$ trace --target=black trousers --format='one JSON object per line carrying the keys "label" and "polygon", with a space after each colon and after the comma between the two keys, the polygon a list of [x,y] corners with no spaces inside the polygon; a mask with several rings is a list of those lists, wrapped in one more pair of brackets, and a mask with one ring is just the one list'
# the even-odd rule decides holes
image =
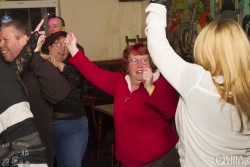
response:
{"label": "black trousers", "polygon": [[[142,167],[181,167],[179,159],[179,155],[177,150],[175,147],[173,148],[168,152],[160,158]],[[121,167],[125,167],[123,164]]]}
{"label": "black trousers", "polygon": [[177,150],[175,147],[173,148],[168,152],[160,158],[154,161],[149,164],[144,166],[145,167],[181,167],[179,159],[179,155]]}

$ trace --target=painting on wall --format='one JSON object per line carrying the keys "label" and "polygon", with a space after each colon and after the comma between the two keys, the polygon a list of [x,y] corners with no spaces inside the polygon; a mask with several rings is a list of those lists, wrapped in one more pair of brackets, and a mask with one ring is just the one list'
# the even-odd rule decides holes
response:
{"label": "painting on wall", "polygon": [[126,2],[139,1],[145,1],[143,0],[118,0],[121,2]]}
{"label": "painting on wall", "polygon": [[[242,17],[244,16],[243,13],[247,16],[247,12],[249,16],[249,4],[250,6],[249,0],[215,0],[217,1],[211,0],[174,0],[168,13],[168,19],[167,36],[172,46],[178,54],[182,56],[186,61],[193,62],[192,51],[194,43],[196,37],[203,27],[207,25],[210,22],[217,19],[224,19],[228,18],[233,19],[237,21],[241,24]],[[248,12],[242,10],[244,5],[246,11],[247,9]],[[247,26],[250,21],[246,22],[245,28]],[[248,7],[246,10],[246,5]]]}
{"label": "painting on wall", "polygon": [[167,31],[168,38],[173,48],[187,61],[192,62],[193,60],[191,54],[192,56],[192,50],[195,38],[202,28],[209,22],[213,20],[212,16],[210,14],[210,1],[208,0],[175,0],[172,4],[170,9],[168,13],[168,22],[169,20]]}

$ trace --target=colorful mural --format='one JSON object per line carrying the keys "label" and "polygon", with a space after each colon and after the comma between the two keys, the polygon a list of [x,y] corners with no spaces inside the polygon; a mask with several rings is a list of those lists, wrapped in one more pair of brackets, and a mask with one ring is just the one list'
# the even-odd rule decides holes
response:
{"label": "colorful mural", "polygon": [[[170,42],[173,48],[187,61],[192,62],[193,60],[192,55],[192,51],[193,45],[197,35],[205,25],[213,20],[220,19],[224,19],[228,18],[237,20],[241,25],[242,21],[242,18],[247,17],[249,18],[248,21],[245,21],[245,27],[249,28],[250,21],[249,8],[250,10],[249,4],[250,5],[249,0],[189,0],[175,0],[172,4],[171,8],[168,12],[168,22],[167,35]],[[248,32],[248,28],[246,31]]]}

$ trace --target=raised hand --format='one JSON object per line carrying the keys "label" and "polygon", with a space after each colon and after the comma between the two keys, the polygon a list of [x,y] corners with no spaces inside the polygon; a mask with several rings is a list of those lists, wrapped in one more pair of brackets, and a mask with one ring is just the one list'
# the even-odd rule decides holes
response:
{"label": "raised hand", "polygon": [[73,56],[77,53],[79,49],[77,47],[77,40],[74,34],[72,33],[74,32],[71,32],[67,34],[67,36],[64,41],[71,55],[72,56]]}
{"label": "raised hand", "polygon": [[172,0],[150,0],[150,3],[155,3],[160,4],[166,6],[167,9],[171,9],[170,8],[172,4]]}
{"label": "raised hand", "polygon": [[154,88],[153,81],[153,74],[152,69],[147,67],[148,68],[144,68],[143,73],[143,82],[144,86],[148,93],[149,94],[151,94]]}
{"label": "raised hand", "polygon": [[41,28],[44,22],[44,19],[41,19],[41,20],[38,24],[35,29],[32,33],[37,32],[40,34],[45,34],[45,31],[40,31]]}
{"label": "raised hand", "polygon": [[40,31],[41,28],[44,22],[44,19],[41,19],[41,20],[38,24],[35,29],[32,33],[37,33],[36,35],[38,38],[36,47],[34,51],[37,52],[37,51],[41,51],[42,44],[44,43],[46,37],[45,35],[45,31]]}
{"label": "raised hand", "polygon": [[38,41],[37,40],[37,45],[34,51],[37,52],[37,51],[41,51],[42,44],[44,43],[46,36],[45,37],[45,32],[44,31],[40,31],[39,33],[40,35]]}
{"label": "raised hand", "polygon": [[168,0],[150,0],[150,3],[158,3],[159,4],[166,5],[167,1]]}
{"label": "raised hand", "polygon": [[34,32],[39,31],[42,26],[44,22],[44,19],[41,19],[41,20],[38,24],[34,31]]}

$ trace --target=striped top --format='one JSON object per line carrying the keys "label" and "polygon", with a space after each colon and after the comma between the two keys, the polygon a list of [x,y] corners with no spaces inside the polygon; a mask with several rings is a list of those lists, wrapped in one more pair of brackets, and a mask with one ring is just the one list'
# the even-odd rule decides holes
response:
{"label": "striped top", "polygon": [[30,167],[35,166],[46,166],[45,148],[41,142],[40,138],[35,125],[32,113],[31,113],[29,104],[27,101],[27,94],[20,80],[14,71],[4,63],[0,59],[0,102],[1,100],[0,107],[0,166],[17,166],[17,164],[29,164]]}

